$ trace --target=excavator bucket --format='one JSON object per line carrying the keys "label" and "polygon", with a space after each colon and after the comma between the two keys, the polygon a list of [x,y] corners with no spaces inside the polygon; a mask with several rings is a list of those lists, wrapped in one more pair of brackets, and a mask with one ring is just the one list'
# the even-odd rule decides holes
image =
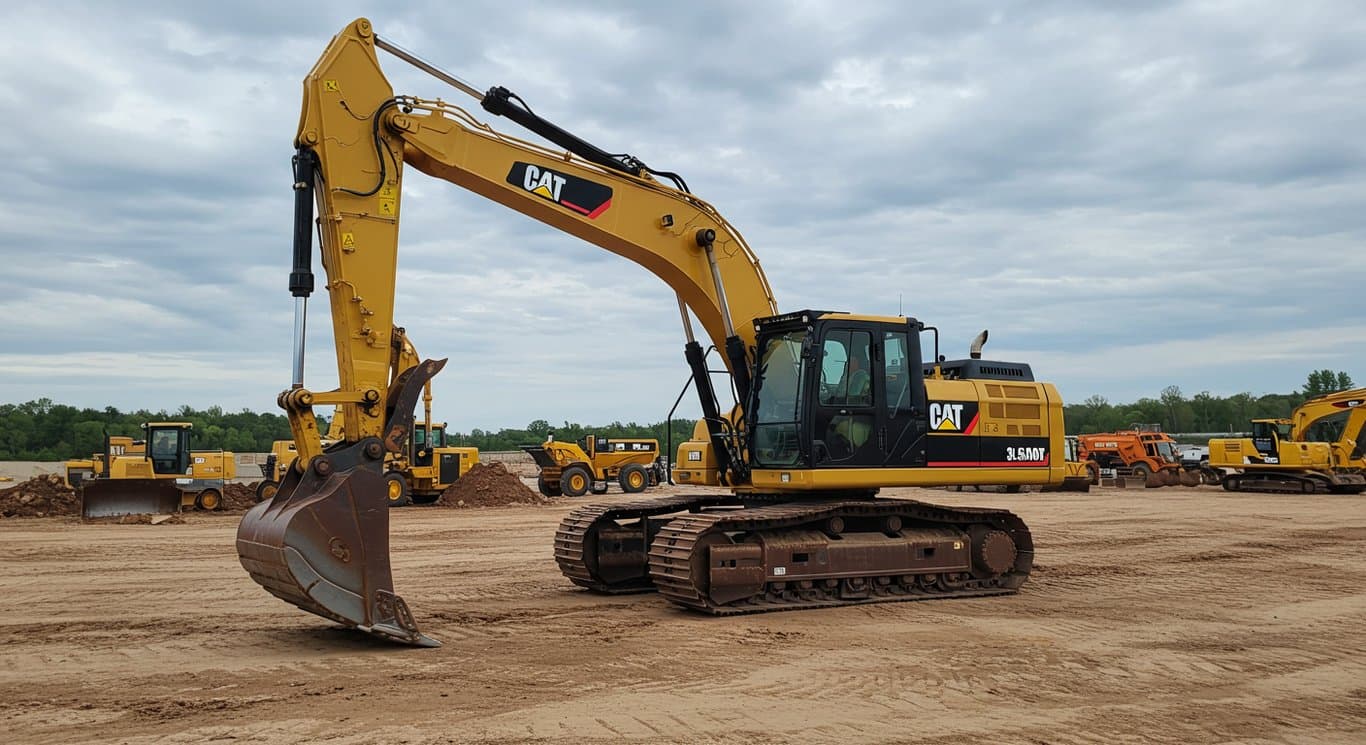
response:
{"label": "excavator bucket", "polygon": [[422,647],[438,647],[441,643],[421,633],[404,600],[394,592],[389,553],[389,501],[382,473],[385,452],[403,453],[413,424],[413,407],[426,382],[445,366],[446,360],[427,360],[402,372],[395,380],[388,402],[383,442],[377,436],[336,443],[307,463],[301,472],[291,466],[274,497],[253,507],[239,524],[236,543],[240,562],[249,575],[270,593],[306,611],[385,639]]}
{"label": "excavator bucket", "polygon": [[386,639],[430,648],[441,644],[420,632],[404,601],[394,593],[389,554],[389,510],[384,481],[381,476],[382,450],[377,439],[371,438],[319,455],[303,475],[291,469],[274,497],[251,508],[239,525],[236,544],[241,564],[255,581],[274,595],[306,611]]}
{"label": "excavator bucket", "polygon": [[182,493],[173,479],[137,479],[91,479],[83,481],[80,488],[83,517],[89,518],[144,514],[171,514],[180,512],[182,503]]}

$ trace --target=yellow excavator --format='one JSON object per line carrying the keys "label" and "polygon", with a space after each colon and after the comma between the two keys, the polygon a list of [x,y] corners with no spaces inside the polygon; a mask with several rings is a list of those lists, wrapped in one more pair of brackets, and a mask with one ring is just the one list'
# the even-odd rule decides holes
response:
{"label": "yellow excavator", "polygon": [[1358,494],[1366,490],[1366,457],[1362,457],[1366,438],[1366,389],[1353,389],[1311,398],[1296,408],[1288,419],[1253,419],[1251,438],[1215,438],[1209,441],[1209,468],[1226,490],[1295,493],[1324,492]]}
{"label": "yellow excavator", "polygon": [[[392,585],[383,469],[386,453],[402,452],[420,390],[446,363],[430,359],[405,368],[390,355],[403,175],[407,166],[448,181],[649,269],[676,293],[685,338],[684,353],[703,414],[692,439],[680,447],[675,465],[683,482],[721,489],[580,508],[567,515],[554,536],[555,559],[570,582],[603,593],[655,591],[680,606],[716,615],[903,600],[1015,593],[1031,572],[1034,546],[1025,522],[1007,510],[940,506],[912,500],[875,498],[882,487],[976,484],[1061,485],[1066,475],[1062,400],[1053,385],[1036,381],[1028,364],[977,359],[943,360],[937,330],[913,318],[812,310],[779,313],[758,258],[718,210],[691,193],[679,175],[653,169],[634,156],[609,154],[549,122],[504,87],[482,92],[376,35],[368,20],[358,19],[337,34],[304,80],[303,108],[296,137],[294,255],[290,286],[295,302],[293,386],[278,397],[290,421],[299,457],[272,499],[251,509],[238,528],[236,545],[242,565],[269,592],[309,612],[390,640],[433,647]],[[303,386],[304,319],[313,285],[311,236],[319,231],[341,385],[334,391],[312,391]],[[501,133],[449,101],[395,95],[377,60],[381,49],[477,99],[485,112],[506,118],[554,144],[549,148]],[[347,418],[346,438],[324,449],[311,408],[337,405]],[[713,350],[728,372],[739,404],[723,412],[707,368]],[[933,334],[933,356],[922,355],[922,339]],[[694,316],[711,348],[697,341]]]}

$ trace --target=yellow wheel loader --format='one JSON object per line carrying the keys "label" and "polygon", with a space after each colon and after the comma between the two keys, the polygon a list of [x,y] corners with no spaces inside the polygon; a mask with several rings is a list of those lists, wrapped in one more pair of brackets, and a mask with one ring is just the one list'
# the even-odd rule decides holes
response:
{"label": "yellow wheel loader", "polygon": [[83,517],[98,517],[137,514],[166,514],[178,512],[187,507],[209,510],[221,510],[225,481],[237,477],[234,453],[220,450],[194,451],[190,449],[191,424],[180,422],[152,422],[143,425],[145,443],[139,452],[120,451],[114,437],[107,438],[105,455],[98,471],[79,479]]}
{"label": "yellow wheel loader", "polygon": [[[270,593],[310,613],[396,642],[435,647],[392,584],[384,461],[405,451],[418,397],[446,360],[405,363],[392,353],[401,336],[393,320],[403,183],[409,167],[466,189],[645,267],[674,292],[682,320],[683,350],[702,415],[695,439],[679,447],[677,471],[710,491],[582,506],[567,515],[554,535],[554,556],[568,582],[602,594],[654,591],[681,608],[717,615],[926,599],[1016,593],[1030,575],[1035,548],[1024,520],[1004,509],[954,507],[878,496],[881,487],[968,484],[1059,485],[1066,478],[1063,403],[1058,391],[1021,362],[940,358],[938,330],[914,318],[811,309],[780,312],[756,254],[717,209],[691,192],[681,176],[591,145],[540,116],[507,88],[478,90],[379,37],[366,19],[357,19],[337,34],[307,76],[295,147],[294,261],[289,283],[295,302],[293,385],[277,398],[289,419],[299,455],[273,499],[251,509],[238,527],[236,547],[243,569]],[[338,389],[316,392],[304,386],[304,342],[315,232],[319,233],[338,369]],[[508,119],[554,144],[546,147],[500,132],[446,99],[395,95],[378,62],[382,49],[476,99],[485,112]],[[324,448],[312,407],[339,406],[346,416],[346,439]],[[711,377],[710,355],[719,357],[737,401],[724,408]]]}
{"label": "yellow wheel loader", "polygon": [[[442,422],[428,426],[425,421],[413,423],[405,453],[385,455],[385,490],[389,506],[394,507],[436,502],[442,492],[479,462],[479,451],[477,447],[451,446],[446,443],[446,425]],[[272,498],[297,457],[297,449],[294,440],[279,440],[274,443],[263,472],[267,477],[256,487],[257,502]],[[344,438],[344,427],[339,416],[335,416],[328,431],[329,437],[322,440],[324,447]]]}
{"label": "yellow wheel loader", "polygon": [[479,462],[479,448],[448,445],[446,423],[414,422],[407,441],[406,452],[388,458],[386,464],[386,495],[391,507],[412,504],[429,504],[436,501],[444,490],[454,483]]}
{"label": "yellow wheel loader", "polygon": [[579,443],[556,441],[552,433],[545,443],[538,445],[524,445],[520,448],[529,454],[538,467],[538,489],[545,496],[582,496],[587,493],[605,494],[612,482],[618,483],[624,493],[638,493],[659,484],[667,479],[657,440],[633,438],[603,438],[589,433]]}

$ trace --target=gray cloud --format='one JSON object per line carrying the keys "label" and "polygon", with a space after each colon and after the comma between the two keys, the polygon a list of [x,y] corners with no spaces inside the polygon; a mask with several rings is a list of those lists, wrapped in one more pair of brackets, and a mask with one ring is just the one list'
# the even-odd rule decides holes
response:
{"label": "gray cloud", "polygon": [[[957,355],[980,327],[993,328],[992,353],[1026,359],[1069,398],[1151,396],[1172,382],[1190,391],[1289,391],[1314,367],[1344,368],[1365,379],[1366,322],[1360,319],[1366,179],[1363,31],[1366,12],[1353,3],[861,3],[516,4],[410,3],[372,18],[379,32],[480,87],[507,84],[543,114],[611,151],[631,151],[656,167],[678,171],[747,235],[783,306],[913,314],[942,328],[946,352]],[[268,409],[287,380],[291,303],[285,290],[292,206],[288,165],[302,77],[332,34],[367,6],[337,2],[326,17],[283,3],[56,3],[11,10],[9,43],[0,52],[0,108],[9,134],[0,145],[9,176],[0,184],[0,313],[13,321],[0,331],[0,401],[49,396],[76,404],[161,408],[185,403]],[[397,312],[424,354],[453,359],[436,384],[442,415],[459,428],[517,426],[531,419],[659,419],[685,377],[673,292],[642,269],[475,196],[409,171]],[[317,389],[336,384],[323,296],[314,297],[308,383]],[[384,60],[397,90],[434,97],[454,94],[394,60]]]}

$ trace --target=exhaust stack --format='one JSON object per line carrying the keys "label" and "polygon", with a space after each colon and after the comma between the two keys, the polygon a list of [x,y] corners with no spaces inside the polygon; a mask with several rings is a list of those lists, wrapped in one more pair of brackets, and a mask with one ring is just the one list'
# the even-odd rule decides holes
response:
{"label": "exhaust stack", "polygon": [[970,351],[970,359],[981,359],[982,353],[982,349],[988,338],[988,330],[985,329],[974,338],[971,344]]}

